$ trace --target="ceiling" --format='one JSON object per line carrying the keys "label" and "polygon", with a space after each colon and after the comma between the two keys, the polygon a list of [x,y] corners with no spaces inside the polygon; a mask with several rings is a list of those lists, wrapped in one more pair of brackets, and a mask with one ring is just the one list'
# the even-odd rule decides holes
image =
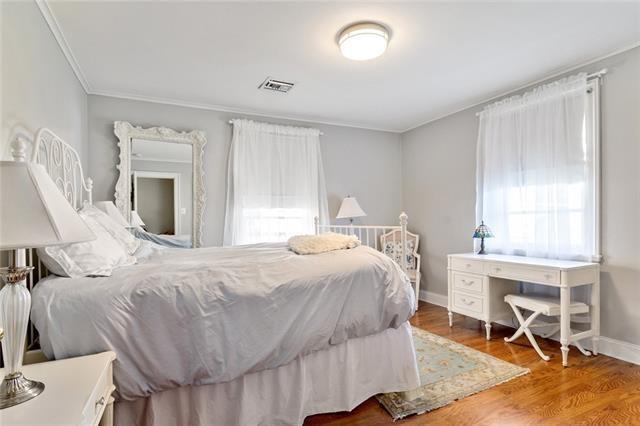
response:
{"label": "ceiling", "polygon": [[[49,2],[41,6],[48,20],[89,93],[153,100],[224,110],[395,131],[403,131],[529,83],[640,42],[640,2],[444,3],[253,2]],[[392,35],[387,53],[372,61],[357,62],[341,57],[335,38],[343,26],[361,20],[374,20],[390,27]],[[258,86],[267,76],[297,83],[288,94],[258,90]]]}

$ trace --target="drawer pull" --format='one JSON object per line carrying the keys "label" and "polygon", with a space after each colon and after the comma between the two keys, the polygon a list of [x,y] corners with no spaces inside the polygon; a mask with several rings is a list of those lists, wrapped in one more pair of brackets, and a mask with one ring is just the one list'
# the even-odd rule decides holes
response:
{"label": "drawer pull", "polygon": [[550,280],[553,276],[550,274],[545,274],[544,277],[548,280]]}
{"label": "drawer pull", "polygon": [[97,402],[96,400],[95,406],[96,412],[98,412],[101,406],[105,405],[105,398],[103,395]]}
{"label": "drawer pull", "polygon": [[471,280],[472,281],[468,281],[464,279],[461,279],[462,283],[467,286],[469,286],[473,285],[475,281]]}
{"label": "drawer pull", "polygon": [[468,263],[466,265],[467,268],[470,268],[472,265]]}
{"label": "drawer pull", "polygon": [[501,268],[497,267],[495,267],[494,270],[496,272],[501,272],[502,270]]}
{"label": "drawer pull", "polygon": [[472,300],[468,300],[465,298],[461,298],[461,301],[465,304],[469,306],[474,304],[475,302]]}

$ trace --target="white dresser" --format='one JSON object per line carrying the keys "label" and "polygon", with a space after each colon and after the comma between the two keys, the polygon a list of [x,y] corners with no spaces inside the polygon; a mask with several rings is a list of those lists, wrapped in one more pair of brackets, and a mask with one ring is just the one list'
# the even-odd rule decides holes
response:
{"label": "white dresser", "polygon": [[[45,389],[40,395],[26,402],[0,411],[0,426],[18,425],[98,425],[113,426],[113,399],[110,394],[115,390],[112,377],[112,364],[115,359],[115,352],[104,352],[99,354],[33,364],[22,366],[22,372],[28,378],[45,383]],[[4,370],[0,368],[0,377],[4,377]]]}
{"label": "white dresser", "polygon": [[[561,320],[561,340],[564,363],[566,366],[566,355],[572,342],[592,336],[593,353],[597,354],[597,345],[600,332],[600,314],[599,265],[595,263],[566,261],[494,254],[481,255],[471,254],[452,254],[448,256],[448,305],[449,325],[453,326],[453,313],[459,313],[485,322],[486,336],[489,341],[492,322],[511,318],[513,312],[503,299],[506,294],[518,292],[518,282],[527,282],[560,288]],[[571,336],[569,308],[571,287],[586,285],[592,286],[590,306],[591,329]]]}

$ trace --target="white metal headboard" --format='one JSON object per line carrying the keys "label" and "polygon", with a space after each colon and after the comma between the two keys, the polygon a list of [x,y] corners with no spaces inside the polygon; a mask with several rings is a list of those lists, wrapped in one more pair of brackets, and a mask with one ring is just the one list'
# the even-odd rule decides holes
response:
{"label": "white metal headboard", "polygon": [[[47,128],[42,128],[37,131],[32,143],[32,149],[30,161],[42,164],[63,195],[77,211],[86,203],[92,203],[92,179],[84,177],[82,166],[78,152],[60,137]],[[35,250],[29,248],[24,255],[26,264],[35,266],[27,280],[27,288],[31,291],[38,281],[49,274],[46,268],[35,254]],[[14,142],[13,156],[15,161],[26,161],[26,143],[23,139],[17,138]],[[37,347],[37,332],[30,320],[27,338],[27,351]]]}
{"label": "white metal headboard", "polygon": [[76,210],[80,210],[85,202],[92,203],[92,191],[93,183],[91,177],[84,178],[82,166],[78,152],[71,146],[49,129],[42,128],[37,131],[34,140],[31,160],[43,165],[52,179],[66,198]]}

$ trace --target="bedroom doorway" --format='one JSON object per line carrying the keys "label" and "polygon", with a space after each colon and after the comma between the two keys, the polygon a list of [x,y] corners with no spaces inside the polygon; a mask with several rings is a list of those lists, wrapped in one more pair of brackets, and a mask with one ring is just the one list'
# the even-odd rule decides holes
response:
{"label": "bedroom doorway", "polygon": [[181,235],[180,212],[180,174],[167,172],[133,171],[133,208],[143,220],[146,226],[146,230],[155,234],[164,235]]}

